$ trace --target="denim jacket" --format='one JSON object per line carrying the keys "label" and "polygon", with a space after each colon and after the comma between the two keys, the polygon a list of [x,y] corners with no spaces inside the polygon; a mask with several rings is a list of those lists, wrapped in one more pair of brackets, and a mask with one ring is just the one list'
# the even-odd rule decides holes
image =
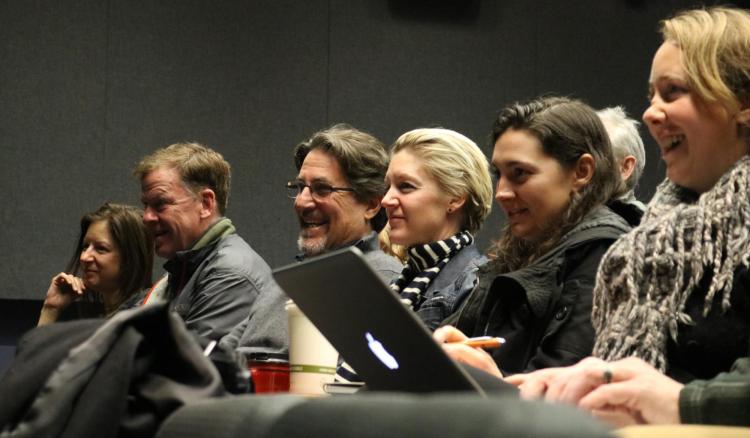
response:
{"label": "denim jacket", "polygon": [[188,329],[203,337],[219,340],[240,323],[246,324],[251,337],[243,340],[241,345],[249,345],[264,351],[287,351],[287,327],[284,303],[288,299],[272,277],[270,267],[239,235],[232,233],[210,242],[202,248],[178,252],[175,257],[165,264],[165,269],[169,272],[168,287],[173,297],[169,306],[183,318]]}
{"label": "denim jacket", "polygon": [[425,300],[416,312],[423,322],[427,325],[430,330],[435,330],[443,320],[458,310],[464,300],[477,284],[477,269],[486,262],[486,258],[480,254],[474,242],[453,256],[432,282],[424,294]]}

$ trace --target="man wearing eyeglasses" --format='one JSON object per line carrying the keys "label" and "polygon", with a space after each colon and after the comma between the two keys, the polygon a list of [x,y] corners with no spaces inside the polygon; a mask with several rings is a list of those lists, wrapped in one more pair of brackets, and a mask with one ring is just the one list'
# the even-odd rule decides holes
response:
{"label": "man wearing eyeglasses", "polygon": [[384,253],[380,248],[377,234],[385,225],[387,218],[380,204],[386,189],[384,179],[388,164],[388,156],[383,144],[372,136],[347,125],[339,124],[313,135],[309,140],[298,145],[294,152],[294,159],[298,174],[296,179],[287,183],[288,195],[294,199],[294,206],[300,225],[298,245],[301,252],[300,259],[318,255],[327,251],[353,245],[359,248],[375,271],[388,282],[400,274],[402,266],[395,258]]}
{"label": "man wearing eyeglasses", "polygon": [[[400,274],[402,266],[395,258],[384,253],[380,248],[377,233],[381,231],[387,221],[384,209],[379,206],[385,190],[384,179],[388,164],[388,156],[382,143],[372,136],[346,125],[336,125],[328,129],[314,134],[311,139],[298,145],[294,152],[295,165],[299,172],[296,179],[287,183],[288,195],[294,199],[294,206],[300,225],[298,245],[301,252],[297,258],[302,259],[347,246],[354,245],[362,251],[372,268],[387,282]],[[233,329],[221,342],[222,346],[242,351],[252,339],[252,329],[246,321]]]}

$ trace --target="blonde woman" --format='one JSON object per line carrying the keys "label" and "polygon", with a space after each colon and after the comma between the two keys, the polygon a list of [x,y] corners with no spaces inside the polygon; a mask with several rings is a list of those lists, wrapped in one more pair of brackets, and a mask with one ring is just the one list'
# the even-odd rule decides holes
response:
{"label": "blonde woman", "polygon": [[478,231],[491,209],[492,189],[487,160],[474,142],[455,131],[434,128],[412,130],[400,136],[392,147],[390,164],[386,176],[386,182],[389,188],[382,201],[388,217],[391,243],[407,247],[407,264],[399,277],[390,286],[408,302],[430,329],[434,330],[441,321],[454,312],[465,297],[475,286],[477,268],[484,260],[474,244],[473,234]]}
{"label": "blonde woman", "polygon": [[[433,128],[412,130],[400,136],[391,148],[391,158],[385,179],[388,189],[381,203],[385,209],[388,219],[390,246],[406,247],[406,265],[399,276],[391,284],[391,288],[411,307],[430,330],[434,330],[444,319],[456,311],[464,299],[476,285],[476,272],[485,259],[476,248],[473,235],[478,231],[491,210],[492,188],[487,159],[475,143],[460,133],[448,129]],[[336,379],[340,381],[355,381],[360,379],[345,362],[338,368]]]}
{"label": "blonde woman", "polygon": [[587,358],[574,367],[541,371],[509,380],[521,387],[524,396],[571,402],[620,423],[627,422],[664,423],[708,423],[749,425],[750,385],[750,237],[750,156],[750,11],[728,8],[690,10],[662,22],[663,43],[654,56],[649,81],[649,106],[642,117],[660,149],[667,171],[667,179],[660,185],[639,226],[614,245],[602,261],[594,294],[593,323],[596,330],[595,358]]}

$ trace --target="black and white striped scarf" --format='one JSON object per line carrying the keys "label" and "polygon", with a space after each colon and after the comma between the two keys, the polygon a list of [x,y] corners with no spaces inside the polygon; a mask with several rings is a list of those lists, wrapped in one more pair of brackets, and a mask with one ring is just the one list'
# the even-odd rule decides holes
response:
{"label": "black and white striped scarf", "polygon": [[424,301],[424,293],[431,283],[454,255],[464,248],[472,244],[474,239],[468,231],[462,231],[446,239],[409,248],[407,252],[408,260],[406,266],[397,280],[390,285],[391,289],[400,294],[401,298],[408,301],[414,310],[418,310]]}

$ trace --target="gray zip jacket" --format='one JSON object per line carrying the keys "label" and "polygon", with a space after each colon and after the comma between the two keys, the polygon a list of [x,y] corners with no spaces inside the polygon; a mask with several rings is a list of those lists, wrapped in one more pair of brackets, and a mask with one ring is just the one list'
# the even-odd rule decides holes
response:
{"label": "gray zip jacket", "polygon": [[[230,222],[231,229],[197,249],[178,252],[176,256],[165,264],[165,268],[169,273],[168,294],[171,298],[170,307],[183,318],[188,328],[199,335],[211,339],[219,340],[226,335],[236,326],[244,321],[249,332],[247,345],[264,352],[287,352],[287,328],[284,304],[287,298],[272,276],[270,267],[244,240],[234,232]],[[212,227],[206,234],[225,224],[226,218]]]}

